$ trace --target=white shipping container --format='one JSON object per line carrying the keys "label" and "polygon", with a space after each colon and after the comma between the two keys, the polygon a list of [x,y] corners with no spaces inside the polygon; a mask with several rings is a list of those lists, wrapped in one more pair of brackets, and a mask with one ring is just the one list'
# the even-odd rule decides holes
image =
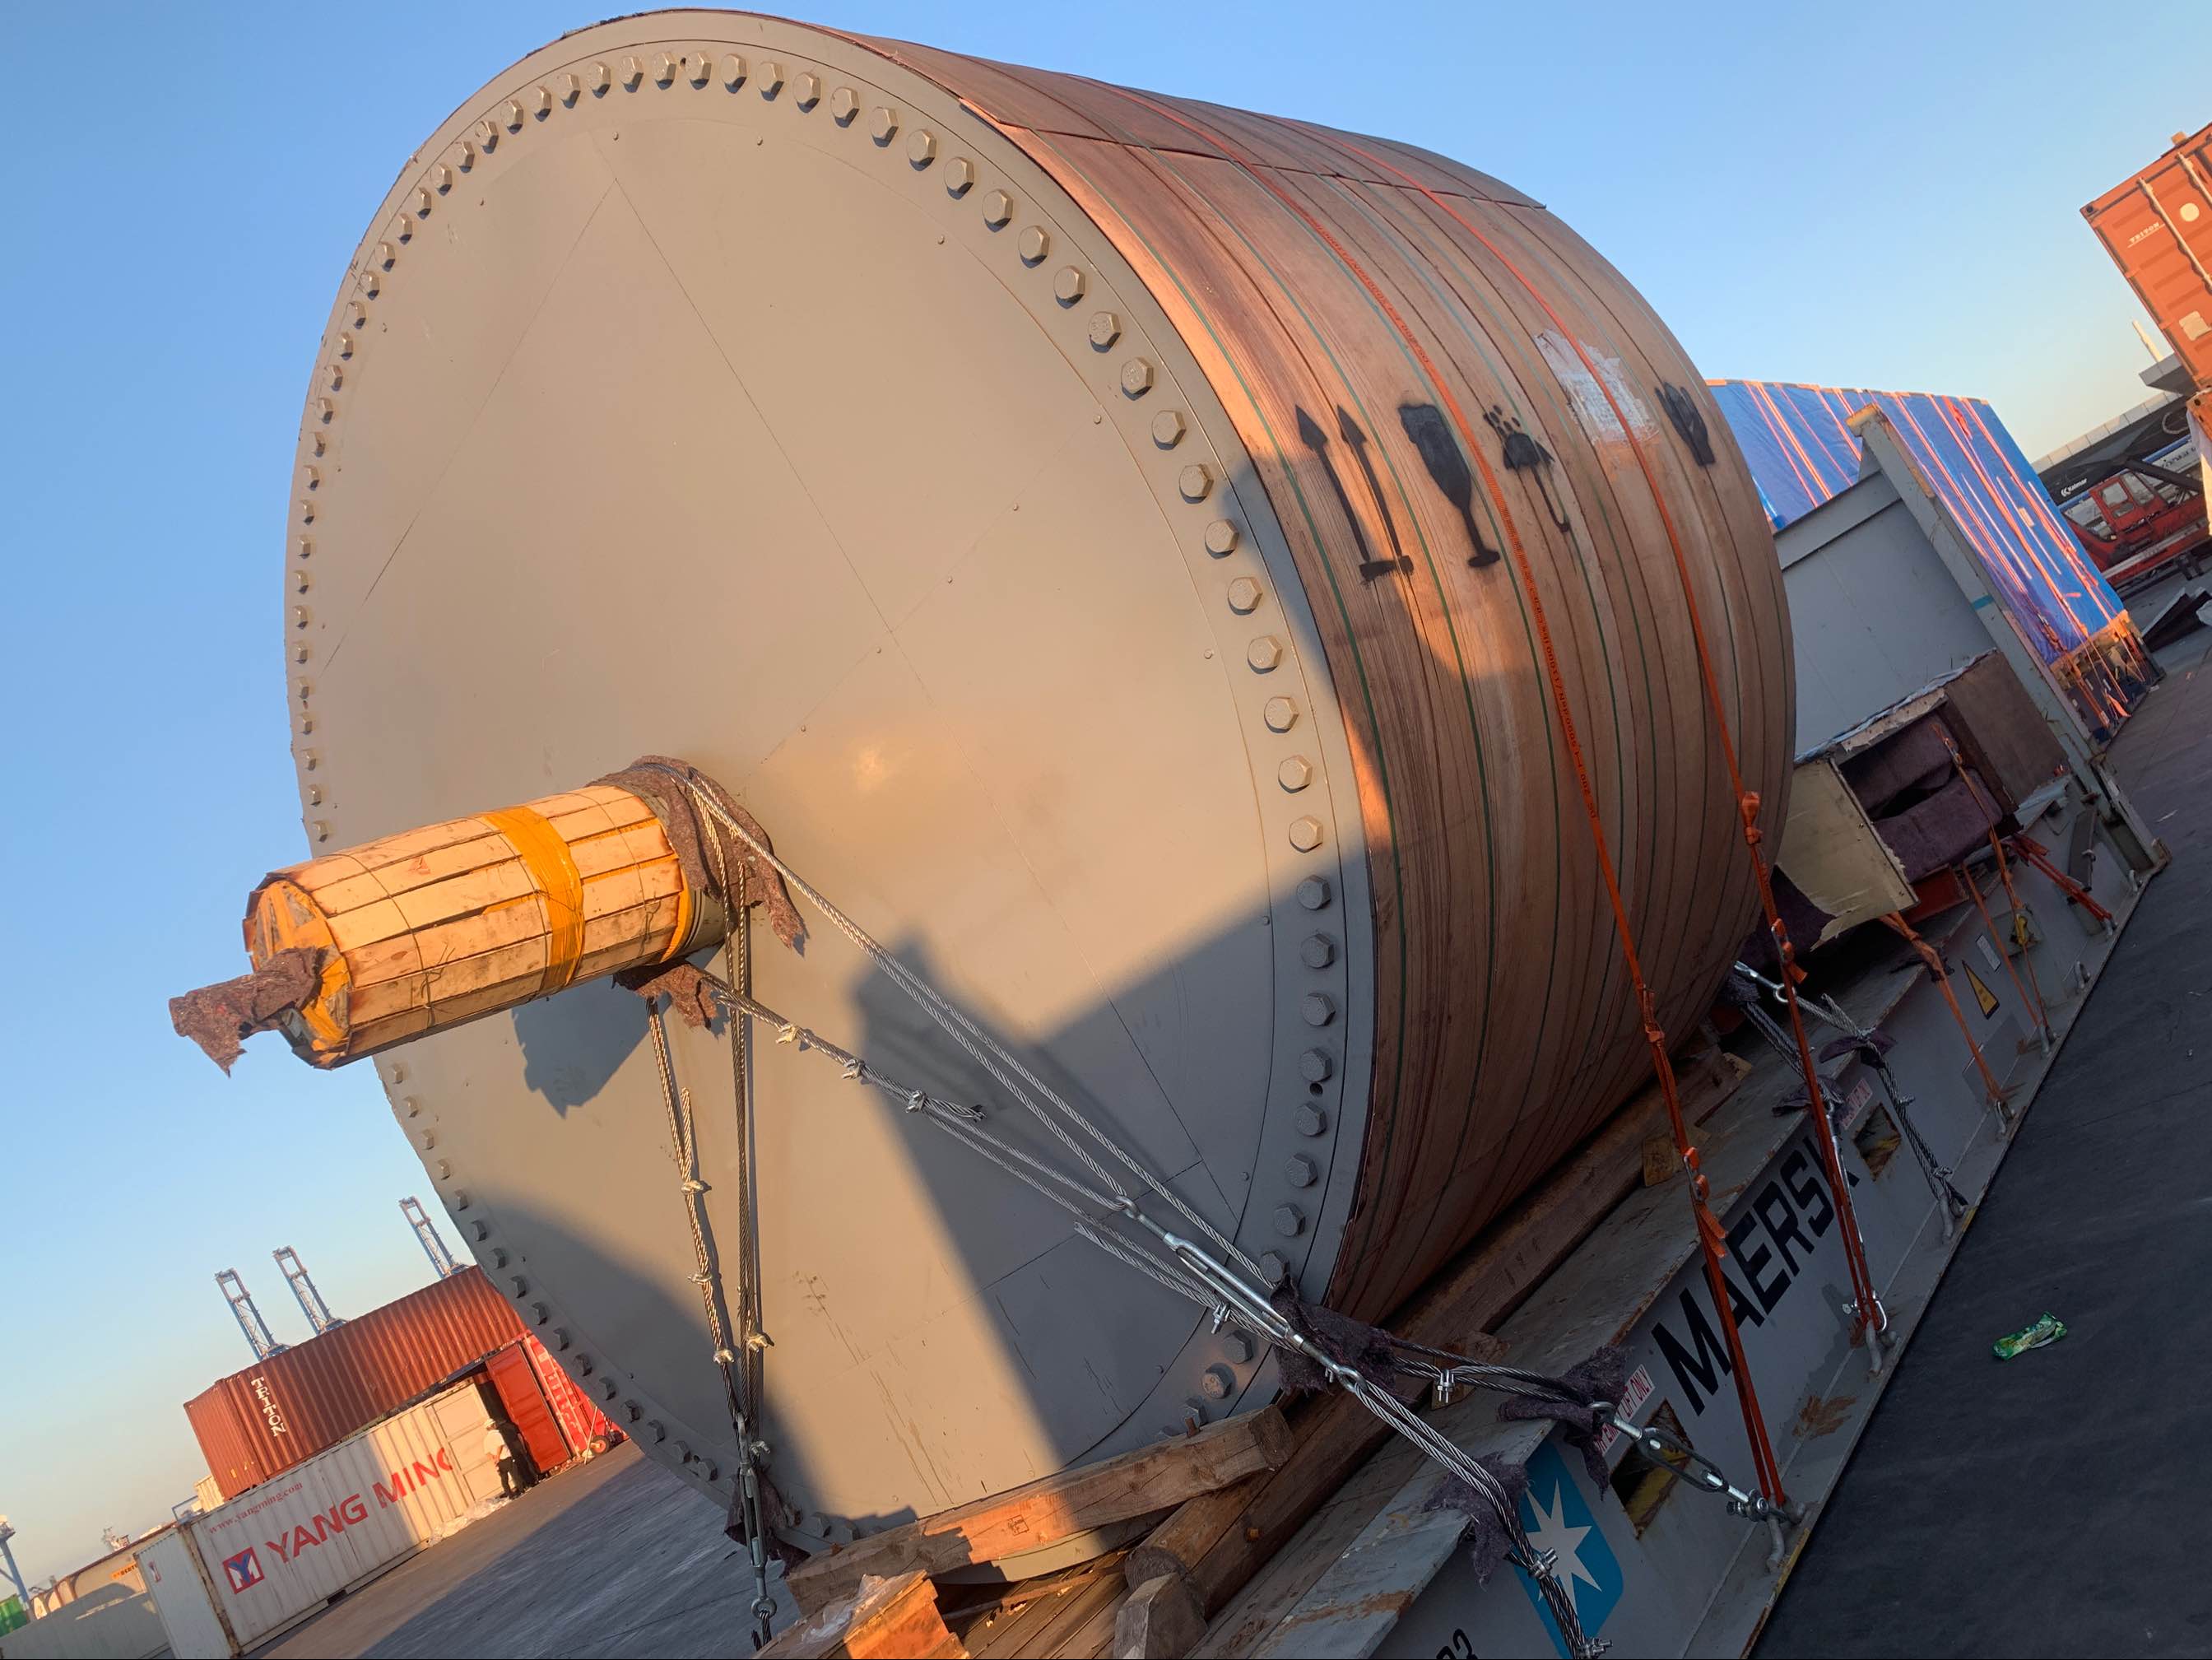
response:
{"label": "white shipping container", "polygon": [[490,1421],[477,1385],[471,1382],[362,1431],[157,1540],[138,1556],[177,1660],[215,1660],[238,1654],[453,1529],[482,1500],[499,1495],[496,1466],[482,1445]]}

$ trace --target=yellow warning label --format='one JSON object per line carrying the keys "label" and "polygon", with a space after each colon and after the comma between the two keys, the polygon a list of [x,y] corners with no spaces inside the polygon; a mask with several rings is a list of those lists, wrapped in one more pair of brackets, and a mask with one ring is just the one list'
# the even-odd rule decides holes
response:
{"label": "yellow warning label", "polygon": [[1969,982],[1981,1012],[1985,1018],[1993,1015],[1998,1006],[1998,1000],[1970,965],[1962,963],[1960,966]]}

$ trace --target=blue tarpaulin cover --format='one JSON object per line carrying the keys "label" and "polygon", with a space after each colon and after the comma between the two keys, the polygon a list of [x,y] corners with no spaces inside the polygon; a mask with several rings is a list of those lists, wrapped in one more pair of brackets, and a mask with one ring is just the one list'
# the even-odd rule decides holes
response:
{"label": "blue tarpaulin cover", "polygon": [[2045,662],[2068,655],[2124,614],[2123,604],[2085,553],[2021,449],[1986,403],[1979,399],[1765,381],[1711,381],[1715,398],[1744,453],[1771,520],[1778,531],[1838,494],[1860,478],[1863,447],[1851,423],[1870,407],[1882,413],[1924,480],[1970,539],[1997,593]]}

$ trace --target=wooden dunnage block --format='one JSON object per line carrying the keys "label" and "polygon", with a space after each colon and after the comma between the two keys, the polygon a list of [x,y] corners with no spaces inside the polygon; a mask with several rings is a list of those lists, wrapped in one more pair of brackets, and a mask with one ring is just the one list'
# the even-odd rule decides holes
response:
{"label": "wooden dunnage block", "polygon": [[1062,1473],[824,1552],[792,1572],[786,1583],[799,1608],[816,1611],[854,1591],[866,1577],[884,1577],[916,1570],[933,1574],[1030,1551],[1107,1524],[1155,1513],[1281,1464],[1291,1452],[1291,1435],[1279,1410],[1270,1407],[1206,1426],[1192,1436],[1154,1444],[1080,1469]]}
{"label": "wooden dunnage block", "polygon": [[934,1585],[927,1575],[915,1571],[890,1578],[868,1578],[849,1596],[787,1627],[761,1651],[764,1660],[957,1660],[968,1651],[945,1627],[937,1603]]}

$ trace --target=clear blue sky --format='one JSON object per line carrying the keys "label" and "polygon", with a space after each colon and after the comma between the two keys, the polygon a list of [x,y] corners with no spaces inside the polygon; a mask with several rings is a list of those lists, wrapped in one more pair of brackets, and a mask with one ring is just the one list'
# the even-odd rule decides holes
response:
{"label": "clear blue sky", "polygon": [[[292,445],[317,337],[349,252],[399,165],[450,109],[514,58],[596,12],[522,0],[385,0],[375,7],[14,5],[6,9],[0,397],[9,615],[1,1002],[9,1072],[0,1090],[0,1274],[8,1291],[0,1377],[0,1502],[34,1578],[94,1555],[102,1523],[146,1529],[204,1472],[179,1403],[249,1358],[210,1278],[237,1266],[283,1339],[307,1332],[269,1257],[296,1245],[337,1311],[358,1312],[428,1279],[395,1201],[428,1187],[368,1073],[314,1075],[264,1039],[228,1081],[167,1030],[169,994],[240,970],[239,906],[261,872],[303,854],[286,751],[278,634],[280,555]],[[2133,301],[2076,209],[2211,115],[2212,9],[2172,5],[2109,48],[2075,3],[1653,6],[1645,0],[1562,4],[1057,6],[822,0],[821,21],[1399,137],[1459,156],[1545,199],[1638,283],[1707,372],[1987,396],[2032,455],[2142,399]]]}

